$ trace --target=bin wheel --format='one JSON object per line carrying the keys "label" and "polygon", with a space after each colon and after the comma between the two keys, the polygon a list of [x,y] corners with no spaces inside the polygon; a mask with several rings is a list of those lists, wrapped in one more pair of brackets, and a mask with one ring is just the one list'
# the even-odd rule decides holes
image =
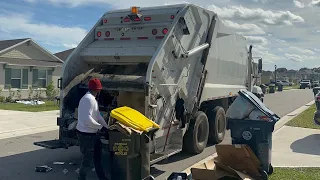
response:
{"label": "bin wheel", "polygon": [[274,169],[272,165],[270,163],[269,168],[268,175],[271,175],[273,173]]}
{"label": "bin wheel", "polygon": [[265,171],[263,171],[259,174],[261,174],[261,179],[264,180],[268,180],[268,173]]}
{"label": "bin wheel", "polygon": [[204,112],[200,111],[199,111],[194,115],[194,119],[191,120],[187,131],[183,139],[183,150],[186,152],[193,154],[198,154],[202,152],[206,147],[208,141],[209,131],[209,124],[207,116]]}
{"label": "bin wheel", "polygon": [[213,109],[208,109],[207,112],[208,117],[209,121],[209,142],[213,144],[217,144],[221,143],[224,139],[227,125],[226,114],[225,116],[225,111],[222,107],[218,106]]}

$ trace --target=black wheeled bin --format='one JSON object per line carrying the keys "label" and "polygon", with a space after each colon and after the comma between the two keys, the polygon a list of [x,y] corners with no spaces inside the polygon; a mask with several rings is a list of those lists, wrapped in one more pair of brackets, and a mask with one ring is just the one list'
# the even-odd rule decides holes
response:
{"label": "black wheeled bin", "polygon": [[231,132],[232,144],[246,144],[250,146],[250,147],[261,162],[261,169],[262,177],[266,177],[273,172],[273,168],[271,162],[272,140],[272,134],[274,130],[274,126],[276,122],[280,119],[277,115],[270,110],[252,93],[248,91],[244,90],[239,92],[239,95],[233,104],[229,108],[227,112],[228,124],[228,128]]}
{"label": "black wheeled bin", "polygon": [[275,88],[276,88],[275,84],[270,84],[269,87],[269,93],[275,93]]}
{"label": "black wheeled bin", "polygon": [[283,85],[282,84],[278,84],[278,89],[276,90],[280,91],[283,91]]}
{"label": "black wheeled bin", "polygon": [[150,158],[149,141],[149,137],[156,131],[152,131],[146,134],[144,133],[140,135],[140,134],[134,132],[129,136],[126,135],[116,130],[112,130],[114,131],[109,131],[109,149],[111,156],[111,179],[118,180],[140,180],[145,179],[147,180],[152,179],[150,175]]}
{"label": "black wheeled bin", "polygon": [[313,91],[314,96],[316,96],[316,93],[317,95],[320,91],[320,87],[315,87],[314,86]]}

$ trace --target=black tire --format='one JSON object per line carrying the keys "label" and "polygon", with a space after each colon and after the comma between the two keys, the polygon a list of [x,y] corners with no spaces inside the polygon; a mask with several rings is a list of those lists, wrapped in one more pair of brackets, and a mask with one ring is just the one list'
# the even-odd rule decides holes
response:
{"label": "black tire", "polygon": [[273,166],[270,164],[269,167],[268,175],[269,175],[273,174],[274,170]]}
{"label": "black tire", "polygon": [[225,111],[222,107],[218,106],[213,109],[208,109],[207,112],[208,117],[209,121],[209,143],[215,144],[219,144],[220,143],[224,140],[227,124],[226,115],[225,116]]}
{"label": "black tire", "polygon": [[209,124],[207,116],[204,112],[200,111],[198,111],[190,122],[188,129],[183,139],[183,151],[193,154],[200,154],[206,148],[208,140],[209,132]]}

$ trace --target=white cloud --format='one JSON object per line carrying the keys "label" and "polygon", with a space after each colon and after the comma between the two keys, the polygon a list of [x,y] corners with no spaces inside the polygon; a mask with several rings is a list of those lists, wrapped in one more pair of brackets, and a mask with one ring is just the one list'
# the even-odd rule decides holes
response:
{"label": "white cloud", "polygon": [[0,32],[5,32],[8,36],[12,34],[16,36],[19,35],[25,37],[31,37],[37,41],[41,41],[47,44],[59,44],[63,46],[68,48],[73,47],[81,41],[86,34],[86,30],[78,27],[64,27],[52,24],[40,23],[36,23],[32,22],[32,16],[25,14],[0,14]]}
{"label": "white cloud", "polygon": [[294,5],[299,8],[304,8],[305,7],[304,3],[301,2],[297,0],[293,0]]}
{"label": "white cloud", "polygon": [[320,7],[320,0],[311,0],[313,1],[309,4],[313,5],[318,6]]}
{"label": "white cloud", "polygon": [[288,59],[295,62],[303,62],[307,60],[312,60],[318,58],[314,56],[311,56],[301,55],[293,54],[285,53],[285,55],[287,58]]}
{"label": "white cloud", "polygon": [[305,54],[315,54],[312,50],[299,48],[300,47],[290,46],[292,47],[288,47],[291,49],[298,52]]}
{"label": "white cloud", "polygon": [[265,45],[269,42],[268,41],[265,37],[255,36],[245,36],[249,43],[258,44]]}
{"label": "white cloud", "polygon": [[233,29],[237,32],[242,34],[246,34],[257,35],[265,34],[265,31],[260,27],[254,24],[247,24],[249,23],[240,24],[233,22],[229,20],[226,20],[222,22],[228,27],[231,27]]}
{"label": "white cloud", "polygon": [[239,19],[249,21],[253,21],[261,23],[267,25],[291,25],[294,23],[303,23],[304,19],[300,16],[294,14],[289,11],[281,11],[275,12],[268,10],[264,10],[260,8],[255,8],[251,9],[241,6],[235,6],[225,7],[221,8],[214,5],[212,5],[208,8],[214,11],[221,17],[227,19]]}
{"label": "white cloud", "polygon": [[303,62],[304,61],[301,56],[294,54],[290,54],[286,53],[285,56],[290,60],[296,62]]}

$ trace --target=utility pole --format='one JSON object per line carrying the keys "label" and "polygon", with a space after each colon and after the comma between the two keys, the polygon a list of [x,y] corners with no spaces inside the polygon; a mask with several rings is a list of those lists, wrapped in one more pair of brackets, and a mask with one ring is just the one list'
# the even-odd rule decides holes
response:
{"label": "utility pole", "polygon": [[276,81],[277,83],[277,76],[276,78],[277,74],[276,75],[277,71],[276,73],[277,69],[277,65],[274,66],[275,68],[274,72],[275,76],[275,85],[277,85]]}

